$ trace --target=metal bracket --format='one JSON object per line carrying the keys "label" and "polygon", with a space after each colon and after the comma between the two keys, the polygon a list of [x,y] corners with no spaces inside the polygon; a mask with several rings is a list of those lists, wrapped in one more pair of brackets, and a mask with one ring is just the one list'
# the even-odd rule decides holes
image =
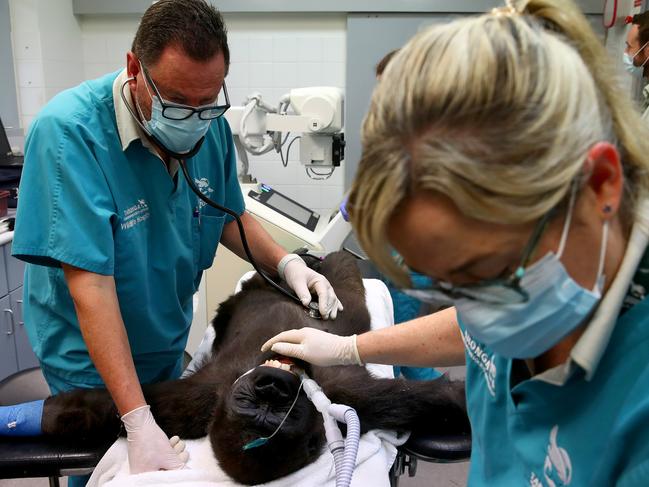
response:
{"label": "metal bracket", "polygon": [[[17,299],[16,302],[19,306],[20,304],[21,311],[22,309],[23,299]],[[20,326],[24,326],[24,321],[19,321],[18,324]]]}

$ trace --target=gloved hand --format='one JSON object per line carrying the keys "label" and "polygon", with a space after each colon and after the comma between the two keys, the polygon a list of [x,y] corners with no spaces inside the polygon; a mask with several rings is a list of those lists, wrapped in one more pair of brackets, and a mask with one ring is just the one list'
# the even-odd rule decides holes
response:
{"label": "gloved hand", "polygon": [[176,436],[169,439],[157,424],[150,410],[150,406],[146,405],[135,409],[122,416],[121,419],[127,432],[128,454],[130,473],[135,474],[149,471],[181,469],[188,460],[188,453],[184,451],[186,445]]}
{"label": "gloved hand", "polygon": [[312,301],[311,292],[317,293],[319,312],[323,319],[335,319],[338,312],[343,310],[343,306],[338,299],[329,281],[322,275],[309,268],[301,257],[296,254],[288,254],[281,259],[278,265],[278,272],[280,277],[291,287],[305,307]]}
{"label": "gloved hand", "polygon": [[261,348],[262,352],[270,350],[279,354],[303,360],[319,366],[344,365],[362,365],[356,344],[356,335],[346,336],[339,336],[312,328],[306,328],[290,330],[280,333],[266,342]]}

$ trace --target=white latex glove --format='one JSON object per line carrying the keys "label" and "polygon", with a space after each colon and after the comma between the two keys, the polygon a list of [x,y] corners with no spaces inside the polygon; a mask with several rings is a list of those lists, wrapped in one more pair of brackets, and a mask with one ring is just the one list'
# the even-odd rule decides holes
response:
{"label": "white latex glove", "polygon": [[344,365],[362,365],[356,343],[356,335],[346,336],[339,336],[312,328],[306,328],[290,330],[280,333],[266,342],[261,348],[262,352],[270,350],[279,354],[300,359],[319,366]]}
{"label": "white latex glove", "polygon": [[130,473],[134,474],[151,471],[181,469],[188,460],[188,453],[184,451],[186,445],[176,436],[169,439],[157,424],[150,410],[150,406],[146,405],[135,409],[122,416],[121,419],[127,432],[128,454]]}
{"label": "white latex glove", "polygon": [[278,265],[278,272],[281,278],[291,287],[305,307],[312,301],[311,292],[317,294],[319,312],[323,319],[335,319],[338,312],[343,310],[343,306],[338,299],[329,281],[322,275],[309,268],[301,257],[296,254],[288,254],[281,259]]}

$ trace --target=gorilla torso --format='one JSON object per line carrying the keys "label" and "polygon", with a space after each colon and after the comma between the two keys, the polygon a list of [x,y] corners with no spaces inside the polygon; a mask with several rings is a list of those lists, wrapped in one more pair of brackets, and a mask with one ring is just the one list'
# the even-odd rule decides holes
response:
{"label": "gorilla torso", "polygon": [[[342,335],[358,334],[368,330],[370,319],[365,303],[362,281],[353,257],[340,251],[311,265],[329,279],[345,309],[334,322],[311,319],[301,306],[272,289],[257,275],[244,284],[242,291],[222,303],[212,324],[216,332],[211,358],[193,375],[185,379],[144,386],[144,393],[158,423],[167,434],[189,439],[209,435],[215,455],[224,471],[240,483],[257,484],[284,476],[314,461],[323,452],[324,436],[321,417],[302,392],[282,427],[266,444],[256,448],[244,450],[243,446],[252,440],[271,434],[284,418],[298,391],[300,380],[293,372],[262,365],[269,359],[279,358],[272,352],[260,353],[261,345],[269,338],[284,330],[309,326]],[[463,385],[445,380],[413,382],[400,379],[376,379],[361,366],[319,367],[298,363],[317,382],[331,401],[348,405],[357,409],[363,431],[376,428],[444,432],[451,426],[457,434],[458,424],[469,430],[465,414]],[[42,425],[44,434],[94,438],[110,438],[119,435],[120,423],[115,407],[106,390],[74,390],[46,400]]]}

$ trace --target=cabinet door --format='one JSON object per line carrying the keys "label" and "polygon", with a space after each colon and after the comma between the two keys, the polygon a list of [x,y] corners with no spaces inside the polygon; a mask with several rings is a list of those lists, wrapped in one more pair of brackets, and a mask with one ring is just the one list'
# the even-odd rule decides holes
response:
{"label": "cabinet door", "polygon": [[15,322],[12,316],[12,311],[10,307],[10,300],[9,296],[5,296],[0,301],[0,381],[10,375],[14,374],[18,370],[16,349],[15,346]]}
{"label": "cabinet door", "polygon": [[23,285],[24,275],[25,263],[17,258],[11,256],[12,243],[10,242],[4,246],[4,253],[8,285],[8,291],[12,291]]}
{"label": "cabinet door", "polygon": [[15,340],[18,366],[18,370],[22,370],[33,367],[37,367],[40,365],[28,340],[23,319],[23,287],[19,288],[10,293],[10,304],[13,314],[15,329]]}
{"label": "cabinet door", "polygon": [[5,249],[7,245],[4,245],[0,250],[0,298],[8,294],[8,273],[4,256],[6,251]]}

